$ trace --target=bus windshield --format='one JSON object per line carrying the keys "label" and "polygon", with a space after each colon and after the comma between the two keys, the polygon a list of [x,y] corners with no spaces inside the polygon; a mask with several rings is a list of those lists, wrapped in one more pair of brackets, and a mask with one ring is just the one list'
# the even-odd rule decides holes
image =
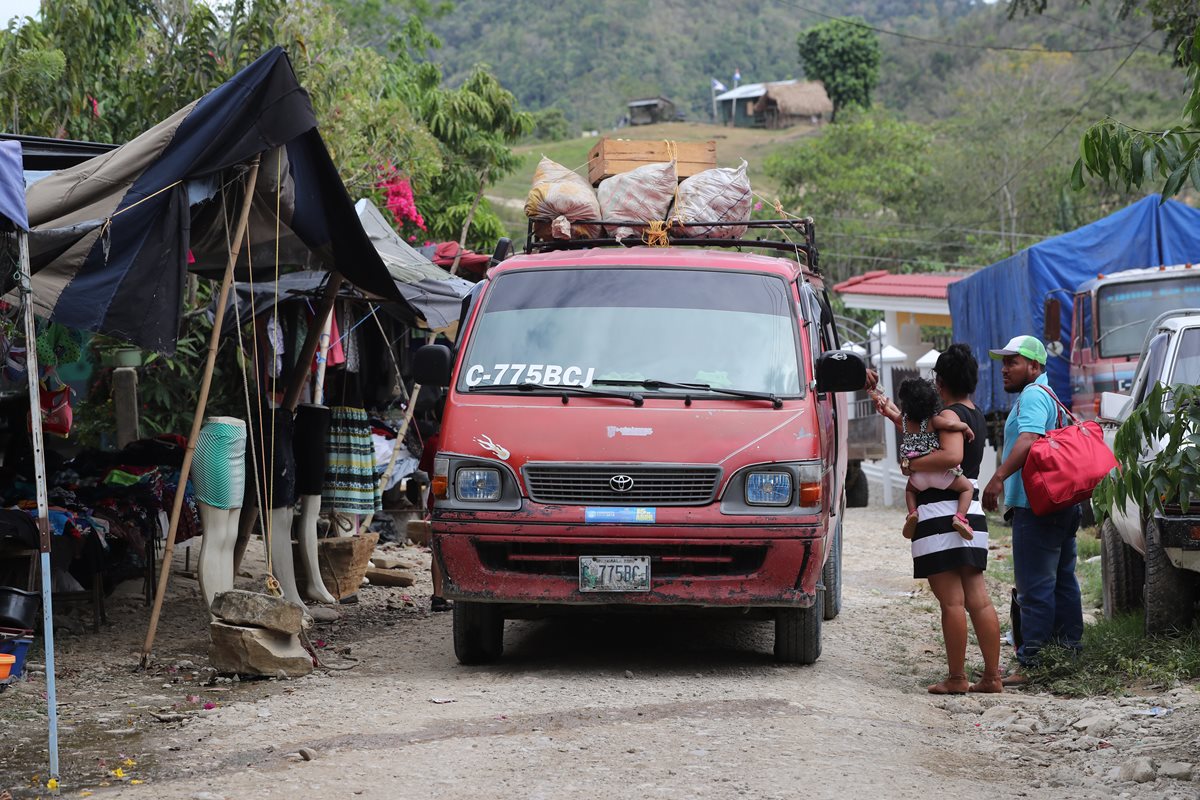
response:
{"label": "bus windshield", "polygon": [[[487,391],[489,387],[526,383],[544,386],[587,386],[604,381],[654,381],[708,385],[713,388],[797,396],[802,393],[798,351],[798,332],[790,287],[783,278],[770,275],[716,270],[623,268],[615,267],[517,271],[498,276],[488,291],[459,372],[459,391]],[[688,390],[661,386],[662,393],[680,393]]]}
{"label": "bus windshield", "polygon": [[1097,295],[1098,349],[1101,358],[1136,356],[1140,354],[1149,326],[1164,311],[1200,306],[1200,270],[1195,274],[1164,279],[1114,284],[1100,288]]}

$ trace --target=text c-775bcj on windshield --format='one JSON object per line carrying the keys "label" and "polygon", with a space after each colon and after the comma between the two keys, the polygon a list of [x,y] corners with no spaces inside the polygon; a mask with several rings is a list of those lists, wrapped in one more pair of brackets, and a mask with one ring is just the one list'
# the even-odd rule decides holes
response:
{"label": "text c-775bcj on windshield", "polygon": [[465,382],[468,387],[525,383],[533,383],[547,385],[590,386],[597,370],[593,367],[566,366],[551,364],[518,364],[495,364],[489,368],[482,365],[473,365],[465,372]]}

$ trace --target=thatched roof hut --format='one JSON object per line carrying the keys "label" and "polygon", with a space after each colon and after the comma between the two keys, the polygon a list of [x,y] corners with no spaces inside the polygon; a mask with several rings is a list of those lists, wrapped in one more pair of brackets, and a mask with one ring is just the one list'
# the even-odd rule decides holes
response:
{"label": "thatched roof hut", "polygon": [[766,90],[759,99],[755,109],[756,117],[763,117],[767,128],[783,128],[802,122],[817,124],[833,112],[833,105],[826,92],[822,83],[818,81],[798,81],[766,84]]}

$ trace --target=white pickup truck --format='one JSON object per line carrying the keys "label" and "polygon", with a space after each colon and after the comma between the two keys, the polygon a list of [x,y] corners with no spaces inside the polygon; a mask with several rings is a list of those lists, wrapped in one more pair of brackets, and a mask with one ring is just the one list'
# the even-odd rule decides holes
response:
{"label": "white pickup truck", "polygon": [[[1193,515],[1171,514],[1152,515],[1131,500],[1123,512],[1116,512],[1101,524],[1104,616],[1108,617],[1140,607],[1144,608],[1146,633],[1157,633],[1189,626],[1200,586],[1200,506],[1193,505]],[[1101,397],[1099,420],[1105,428],[1107,441],[1111,447],[1117,428],[1157,385],[1200,384],[1200,309],[1182,309],[1161,314],[1149,328],[1130,394],[1104,392]],[[1152,448],[1142,455],[1148,460],[1157,454]]]}

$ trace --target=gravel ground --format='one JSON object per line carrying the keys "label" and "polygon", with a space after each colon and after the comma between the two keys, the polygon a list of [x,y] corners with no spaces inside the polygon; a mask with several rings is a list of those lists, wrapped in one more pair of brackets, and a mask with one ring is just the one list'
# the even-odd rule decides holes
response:
{"label": "gravel ground", "polygon": [[[852,791],[896,800],[960,794],[993,798],[1197,798],[1188,757],[1200,741],[1195,691],[1189,686],[1144,696],[1067,700],[1029,692],[987,697],[933,698],[924,689],[944,672],[936,607],[924,583],[913,581],[898,510],[851,510],[845,524],[845,607],[839,619],[825,626],[824,654],[814,667],[777,666],[771,657],[773,625],[712,619],[594,618],[508,623],[505,661],[487,669],[461,667],[452,656],[450,614],[429,614],[427,577],[411,589],[365,588],[360,605],[344,607],[342,620],[317,629],[328,661],[358,664],[350,670],[319,670],[303,680],[202,684],[206,636],[194,582],[176,579],[160,637],[158,669],[146,674],[133,670],[148,614],[132,597],[112,603],[108,632],[67,637],[60,648],[65,794],[119,798],[464,798],[663,797],[842,798]],[[20,683],[0,698],[0,786],[19,796],[37,796],[38,770],[45,762],[40,679]],[[428,564],[427,552],[407,547],[402,557]],[[182,715],[182,721],[159,722],[150,713]]]}

